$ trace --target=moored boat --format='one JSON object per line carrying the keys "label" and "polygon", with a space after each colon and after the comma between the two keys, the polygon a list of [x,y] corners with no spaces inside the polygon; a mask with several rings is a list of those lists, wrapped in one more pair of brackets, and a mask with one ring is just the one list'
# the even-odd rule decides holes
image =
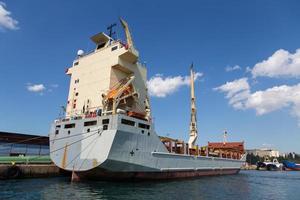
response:
{"label": "moored boat", "polygon": [[284,161],[283,162],[284,170],[295,171],[300,171],[300,164],[298,164],[294,162],[291,162],[286,160]]}
{"label": "moored boat", "polygon": [[266,157],[264,162],[257,162],[257,170],[264,170],[273,171],[282,170],[283,168],[283,164],[279,163],[277,159],[275,158],[274,157],[273,161],[271,161],[267,158]]}

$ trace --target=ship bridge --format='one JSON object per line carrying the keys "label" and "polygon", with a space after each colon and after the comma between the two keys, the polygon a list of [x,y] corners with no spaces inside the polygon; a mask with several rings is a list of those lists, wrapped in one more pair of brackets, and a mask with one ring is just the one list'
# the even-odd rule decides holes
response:
{"label": "ship bridge", "polygon": [[[138,62],[139,52],[135,49],[126,21],[120,20],[125,31],[126,37],[126,42],[113,39],[111,35],[111,30],[109,36],[105,33],[101,32],[94,35],[90,38],[95,45],[95,49],[89,53],[79,52],[71,67],[66,70],[66,74],[70,76],[70,85],[68,99],[66,109],[66,117],[82,116],[99,113],[106,114],[112,114],[116,113],[117,109],[121,109],[126,112],[137,113],[141,116],[146,116],[149,111],[146,83],[146,68]],[[118,87],[127,89],[115,91],[116,85],[121,85]],[[123,81],[130,78],[130,84]],[[125,88],[122,84],[127,84]],[[114,98],[106,98],[109,96]],[[112,96],[111,94],[117,94]]]}

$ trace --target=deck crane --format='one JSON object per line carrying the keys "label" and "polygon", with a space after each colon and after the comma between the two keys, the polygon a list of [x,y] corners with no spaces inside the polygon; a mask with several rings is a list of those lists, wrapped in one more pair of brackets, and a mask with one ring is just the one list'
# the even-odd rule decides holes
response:
{"label": "deck crane", "polygon": [[197,125],[197,119],[196,114],[197,116],[195,100],[194,82],[194,76],[193,65],[192,63],[190,70],[190,79],[191,97],[191,113],[190,130],[190,136],[188,144],[190,149],[193,149],[198,136]]}
{"label": "deck crane", "polygon": [[120,22],[122,25],[122,26],[124,29],[126,37],[128,48],[130,48],[134,46],[133,43],[133,42],[130,31],[129,32],[129,27],[127,23],[124,19],[120,18]]}

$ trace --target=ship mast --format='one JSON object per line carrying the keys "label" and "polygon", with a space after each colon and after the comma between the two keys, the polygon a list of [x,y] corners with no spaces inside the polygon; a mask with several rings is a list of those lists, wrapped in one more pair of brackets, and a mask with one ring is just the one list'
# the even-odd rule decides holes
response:
{"label": "ship mast", "polygon": [[198,133],[197,132],[197,119],[196,114],[197,116],[196,109],[195,99],[194,82],[194,76],[193,65],[192,63],[190,70],[190,76],[191,100],[191,113],[190,130],[190,136],[188,144],[189,144],[189,148],[194,148],[196,140],[197,140]]}
{"label": "ship mast", "polygon": [[226,144],[227,142],[227,130],[225,130],[223,134],[223,144]]}

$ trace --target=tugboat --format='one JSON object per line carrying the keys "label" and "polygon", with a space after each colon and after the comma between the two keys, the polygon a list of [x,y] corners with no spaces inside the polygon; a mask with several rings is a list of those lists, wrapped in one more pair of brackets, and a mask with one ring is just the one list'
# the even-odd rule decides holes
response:
{"label": "tugboat", "polygon": [[211,175],[237,174],[246,159],[245,153],[236,151],[224,153],[220,150],[219,157],[212,157],[195,144],[198,134],[197,128],[194,86],[194,72],[191,67],[191,111],[190,136],[189,142],[158,136],[154,128],[147,88],[147,67],[139,61],[139,53],[135,47],[126,21],[120,18],[120,23],[124,29],[126,37],[126,42],[114,38],[112,29],[116,24],[110,25],[108,34],[102,32],[90,37],[96,48],[87,54],[80,50],[71,67],[66,70],[66,74],[70,76],[70,85],[65,116],[55,120],[50,129],[50,155],[53,162],[59,167],[72,173],[72,180],[77,181],[83,179],[107,179],[111,180],[128,179],[132,180],[141,179],[169,179],[195,177]]}

